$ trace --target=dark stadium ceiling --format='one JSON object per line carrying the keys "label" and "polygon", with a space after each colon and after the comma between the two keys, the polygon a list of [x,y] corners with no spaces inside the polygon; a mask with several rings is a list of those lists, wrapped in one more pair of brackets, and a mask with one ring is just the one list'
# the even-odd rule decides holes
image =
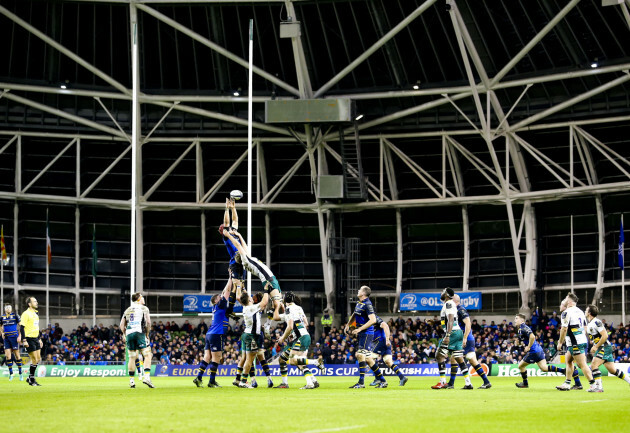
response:
{"label": "dark stadium ceiling", "polygon": [[[246,62],[248,55],[248,19],[254,18],[254,64],[266,75],[254,74],[254,121],[264,122],[264,99],[297,98],[301,93],[291,39],[279,38],[279,23],[292,19],[300,21],[308,97],[349,96],[356,100],[363,134],[470,129],[469,120],[480,127],[480,120],[471,91],[467,66],[479,87],[488,80],[504,112],[509,112],[512,125],[590,91],[594,94],[544,117],[546,123],[630,114],[630,96],[627,69],[630,65],[629,22],[626,5],[603,7],[600,0],[481,0],[456,2],[462,22],[458,25],[445,0],[343,0],[335,1],[238,1],[190,2],[137,1],[140,51],[140,88],[146,98],[141,109],[144,134],[166,114],[173,101],[181,101],[152,136],[244,136],[247,126],[220,118],[224,115],[247,119],[247,68],[206,45],[210,42]],[[58,116],[54,109],[116,129],[105,107],[125,131],[130,131],[131,58],[129,1],[42,1],[2,0],[0,14],[0,86],[7,91],[0,100],[0,128],[14,130],[63,130],[69,132],[94,132],[89,125]],[[45,42],[33,32],[37,30],[103,72],[104,79]],[[455,26],[463,25],[479,56],[464,62]],[[255,136],[276,135],[271,130],[255,129]],[[374,46],[390,32],[396,33],[381,46]],[[551,31],[527,47],[548,26]],[[192,30],[197,40],[181,31]],[[371,56],[363,55],[374,45]],[[483,106],[486,91],[481,89]],[[524,50],[524,56],[511,63]]]}

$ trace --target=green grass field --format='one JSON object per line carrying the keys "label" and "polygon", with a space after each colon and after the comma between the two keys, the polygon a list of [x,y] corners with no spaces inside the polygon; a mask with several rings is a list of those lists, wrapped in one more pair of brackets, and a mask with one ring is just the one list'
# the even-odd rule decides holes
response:
{"label": "green grass field", "polygon": [[[530,377],[530,389],[518,390],[514,385],[520,378],[493,378],[493,388],[489,390],[430,390],[430,386],[437,381],[433,378],[411,378],[405,387],[399,387],[397,378],[389,378],[390,388],[350,390],[355,378],[320,377],[321,388],[313,390],[299,390],[304,383],[302,377],[290,377],[291,389],[239,389],[230,385],[231,379],[217,378],[223,389],[195,388],[191,378],[153,378],[155,390],[138,383],[136,389],[129,389],[127,378],[41,378],[42,388],[29,387],[25,382],[3,380],[0,384],[2,420],[5,426],[28,426],[39,432],[116,432],[139,431],[170,432],[271,432],[291,433],[360,432],[393,432],[442,431],[451,427],[454,431],[485,432],[528,431],[615,432],[630,432],[630,385],[614,377],[603,377],[604,393],[589,393],[585,390],[561,392],[554,389],[562,381],[558,378]],[[463,387],[463,380],[459,378],[455,387]],[[478,378],[472,378],[476,387],[482,383]],[[259,382],[267,384],[262,376]]]}

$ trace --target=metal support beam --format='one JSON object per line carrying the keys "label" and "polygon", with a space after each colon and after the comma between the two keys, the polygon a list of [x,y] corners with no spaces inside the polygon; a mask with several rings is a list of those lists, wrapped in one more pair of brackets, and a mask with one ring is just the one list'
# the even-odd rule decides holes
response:
{"label": "metal support beam", "polygon": [[184,151],[171,165],[162,175],[151,187],[142,197],[143,200],[147,201],[155,191],[164,181],[175,169],[179,164],[188,154],[191,150],[197,146],[197,142],[193,141]]}
{"label": "metal support beam", "polygon": [[84,198],[91,192],[93,188],[97,186],[104,177],[111,172],[113,168],[117,165],[119,161],[123,159],[127,153],[128,153],[133,149],[131,144],[102,172],[92,183],[87,189],[80,194],[80,198]]}
{"label": "metal support beam", "polygon": [[264,195],[260,202],[261,203],[272,203],[288,182],[294,175],[308,157],[310,156],[308,150],[297,160],[281,178],[269,191],[268,193]]}
{"label": "metal support beam", "polygon": [[207,281],[207,273],[206,269],[207,261],[207,255],[206,222],[206,216],[203,210],[200,213],[200,227],[201,249],[201,293],[206,293]]}
{"label": "metal support beam", "polygon": [[73,139],[62,151],[53,158],[53,160],[46,165],[21,192],[24,193],[38,180],[49,170],[52,165],[59,160],[72,145],[74,145],[77,139]]}
{"label": "metal support beam", "polygon": [[79,315],[80,295],[80,283],[81,285],[80,276],[81,278],[80,271],[80,209],[79,205],[75,205],[75,230],[74,255],[75,273],[74,277],[75,282],[74,287],[75,304],[76,310],[76,314]]}
{"label": "metal support beam", "polygon": [[[217,44],[202,36],[163,14],[152,8],[143,4],[137,3],[136,7],[141,10],[162,22],[185,34],[201,44],[206,46],[229,59],[246,68],[250,67],[247,61],[239,57]],[[271,82],[297,96],[300,96],[299,90],[258,67],[254,66],[252,71],[259,76]]]}
{"label": "metal support beam", "polygon": [[[243,161],[247,158],[248,150],[245,150],[239,157],[221,177],[204,195],[198,203],[207,203],[216,193],[223,185],[227,180],[234,172]],[[256,145],[256,141],[252,144]]]}
{"label": "metal support beam", "polygon": [[374,44],[326,83],[321,88],[315,92],[314,97],[316,98],[322,95],[352,71],[360,64],[389,41],[434,4],[438,0],[427,0],[413,12],[394,27]]}

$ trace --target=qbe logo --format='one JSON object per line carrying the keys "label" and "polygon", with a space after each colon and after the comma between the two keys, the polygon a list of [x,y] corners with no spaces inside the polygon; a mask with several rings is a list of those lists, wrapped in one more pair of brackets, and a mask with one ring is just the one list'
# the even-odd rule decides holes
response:
{"label": "qbe logo", "polygon": [[187,295],[189,296],[185,296],[183,302],[185,311],[192,311],[197,310],[197,308],[198,300],[196,296],[192,295]]}

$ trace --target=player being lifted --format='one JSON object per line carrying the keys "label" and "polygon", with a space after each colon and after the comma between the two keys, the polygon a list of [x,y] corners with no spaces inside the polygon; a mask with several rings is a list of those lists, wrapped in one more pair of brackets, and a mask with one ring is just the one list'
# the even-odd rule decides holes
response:
{"label": "player being lifted", "polygon": [[556,387],[558,390],[567,391],[571,389],[570,380],[573,374],[574,366],[574,360],[581,369],[589,381],[590,385],[589,392],[595,392],[597,389],[597,385],[593,379],[593,375],[586,361],[586,353],[588,345],[588,340],[584,329],[587,324],[586,318],[584,314],[576,305],[578,299],[575,294],[569,293],[565,299],[567,308],[561,315],[561,328],[559,340],[557,346],[558,351],[560,351],[564,340],[567,346],[566,361],[566,379],[564,383]]}
{"label": "player being lifted", "polygon": [[[372,352],[372,356],[375,360],[379,355],[382,356],[383,362],[400,378],[399,386],[403,386],[408,382],[408,377],[404,376],[397,365],[393,363],[391,345],[391,334],[389,326],[377,315],[373,342],[374,348]],[[369,386],[378,386],[381,382],[375,379]]]}
{"label": "player being lifted", "polygon": [[[535,336],[530,327],[525,324],[526,316],[519,313],[514,317],[514,322],[517,327],[518,337],[526,346],[524,351],[526,354],[519,364],[519,368],[523,381],[515,384],[519,388],[528,388],[528,381],[526,367],[531,364],[536,363],[542,372],[553,372],[566,374],[566,369],[547,364],[544,352],[541,346],[536,340]],[[573,376],[578,376],[578,371],[574,370]]]}
{"label": "player being lifted", "polygon": [[586,310],[586,317],[589,322],[587,326],[587,331],[590,339],[593,344],[590,353],[594,356],[590,367],[593,373],[593,377],[597,383],[597,391],[592,392],[603,392],[603,387],[601,381],[601,372],[598,367],[603,364],[610,374],[614,375],[630,384],[630,376],[620,370],[615,368],[614,359],[612,353],[612,346],[608,339],[608,333],[602,322],[597,318],[599,311],[598,307],[594,305],[589,305]]}
{"label": "player being lifted", "polygon": [[235,206],[235,201],[232,199],[226,199],[226,205],[224,214],[223,223],[219,226],[218,230],[226,247],[230,257],[229,266],[230,275],[233,280],[233,287],[231,292],[229,292],[228,305],[226,312],[227,317],[232,317],[238,320],[238,316],[233,316],[233,311],[235,303],[237,297],[235,289],[243,287],[245,277],[242,264],[236,261],[236,256],[238,252],[235,244],[238,244],[238,240],[231,239],[225,235],[231,229],[238,230],[238,217]]}
{"label": "player being lifted", "polygon": [[211,325],[205,336],[204,356],[199,367],[199,372],[193,383],[198,387],[202,387],[203,383],[203,375],[210,364],[210,377],[208,387],[213,388],[220,388],[220,386],[216,381],[216,376],[217,370],[222,358],[224,343],[224,335],[227,330],[228,324],[228,320],[226,314],[228,307],[228,300],[232,291],[233,281],[231,275],[221,295],[216,293],[211,299],[213,317]]}
{"label": "player being lifted", "polygon": [[9,381],[13,380],[13,358],[14,358],[19,371],[19,380],[23,381],[22,360],[20,354],[19,344],[21,343],[20,328],[20,317],[14,312],[13,312],[11,304],[5,304],[4,309],[5,314],[1,317],[0,324],[0,330],[2,338],[4,342],[5,356],[6,363],[9,371]]}
{"label": "player being lifted", "polygon": [[[460,326],[464,325],[464,333],[463,338],[464,356],[482,379],[484,383],[478,389],[488,389],[492,386],[476,357],[475,346],[475,340],[471,331],[471,322],[470,317],[466,309],[460,305],[461,302],[459,294],[455,294],[453,300],[457,307],[458,322]],[[454,387],[457,370],[457,365],[453,358],[451,358],[451,370],[449,383],[449,387]]]}
{"label": "player being lifted", "polygon": [[300,389],[315,389],[318,385],[307,365],[317,365],[323,373],[324,369],[323,359],[307,359],[308,350],[311,343],[311,337],[307,329],[308,322],[301,306],[297,305],[299,298],[293,292],[287,292],[284,297],[285,307],[285,312],[281,317],[287,324],[286,330],[278,341],[278,345],[283,345],[286,339],[294,332],[297,337],[292,344],[287,346],[280,357],[281,369],[282,371],[282,363],[288,363],[298,367],[306,379],[306,385]]}
{"label": "player being lifted", "polygon": [[440,382],[432,387],[432,389],[438,389],[451,388],[446,382],[446,361],[451,356],[455,359],[465,380],[465,386],[461,389],[473,389],[470,379],[468,369],[464,360],[463,349],[463,333],[459,325],[456,305],[453,300],[454,292],[452,288],[445,288],[440,296],[443,303],[441,314],[441,324],[445,333],[444,337],[440,342],[436,358],[438,364],[440,377]]}
{"label": "player being lifted", "polygon": [[135,388],[134,378],[136,367],[135,361],[140,351],[144,359],[144,373],[142,376],[142,382],[150,388],[156,388],[150,379],[150,374],[152,353],[149,343],[149,335],[150,317],[149,310],[145,305],[145,300],[141,293],[133,293],[131,306],[126,309],[121,319],[120,328],[123,332],[123,340],[126,344],[129,356],[128,363],[128,369],[130,380],[130,387]]}
{"label": "player being lifted", "polygon": [[274,314],[280,313],[280,309],[282,298],[279,282],[269,268],[258,259],[247,254],[248,247],[245,241],[241,235],[236,229],[223,232],[237,249],[238,253],[235,257],[236,262],[241,264],[247,271],[260,278],[265,293],[269,293],[269,296],[273,302]]}
{"label": "player being lifted", "polygon": [[[376,316],[371,302],[369,298],[372,290],[367,286],[362,286],[358,293],[358,301],[353,314],[348,324],[345,325],[344,332],[349,333],[357,337],[358,341],[356,353],[357,360],[359,361],[359,381],[349,388],[365,388],[364,379],[367,366],[369,366],[373,372],[376,380],[380,382],[376,387],[385,389],[388,385],[378,365],[371,356],[374,333],[374,325],[376,322]],[[353,317],[356,322],[357,328],[350,331],[350,327]]]}

